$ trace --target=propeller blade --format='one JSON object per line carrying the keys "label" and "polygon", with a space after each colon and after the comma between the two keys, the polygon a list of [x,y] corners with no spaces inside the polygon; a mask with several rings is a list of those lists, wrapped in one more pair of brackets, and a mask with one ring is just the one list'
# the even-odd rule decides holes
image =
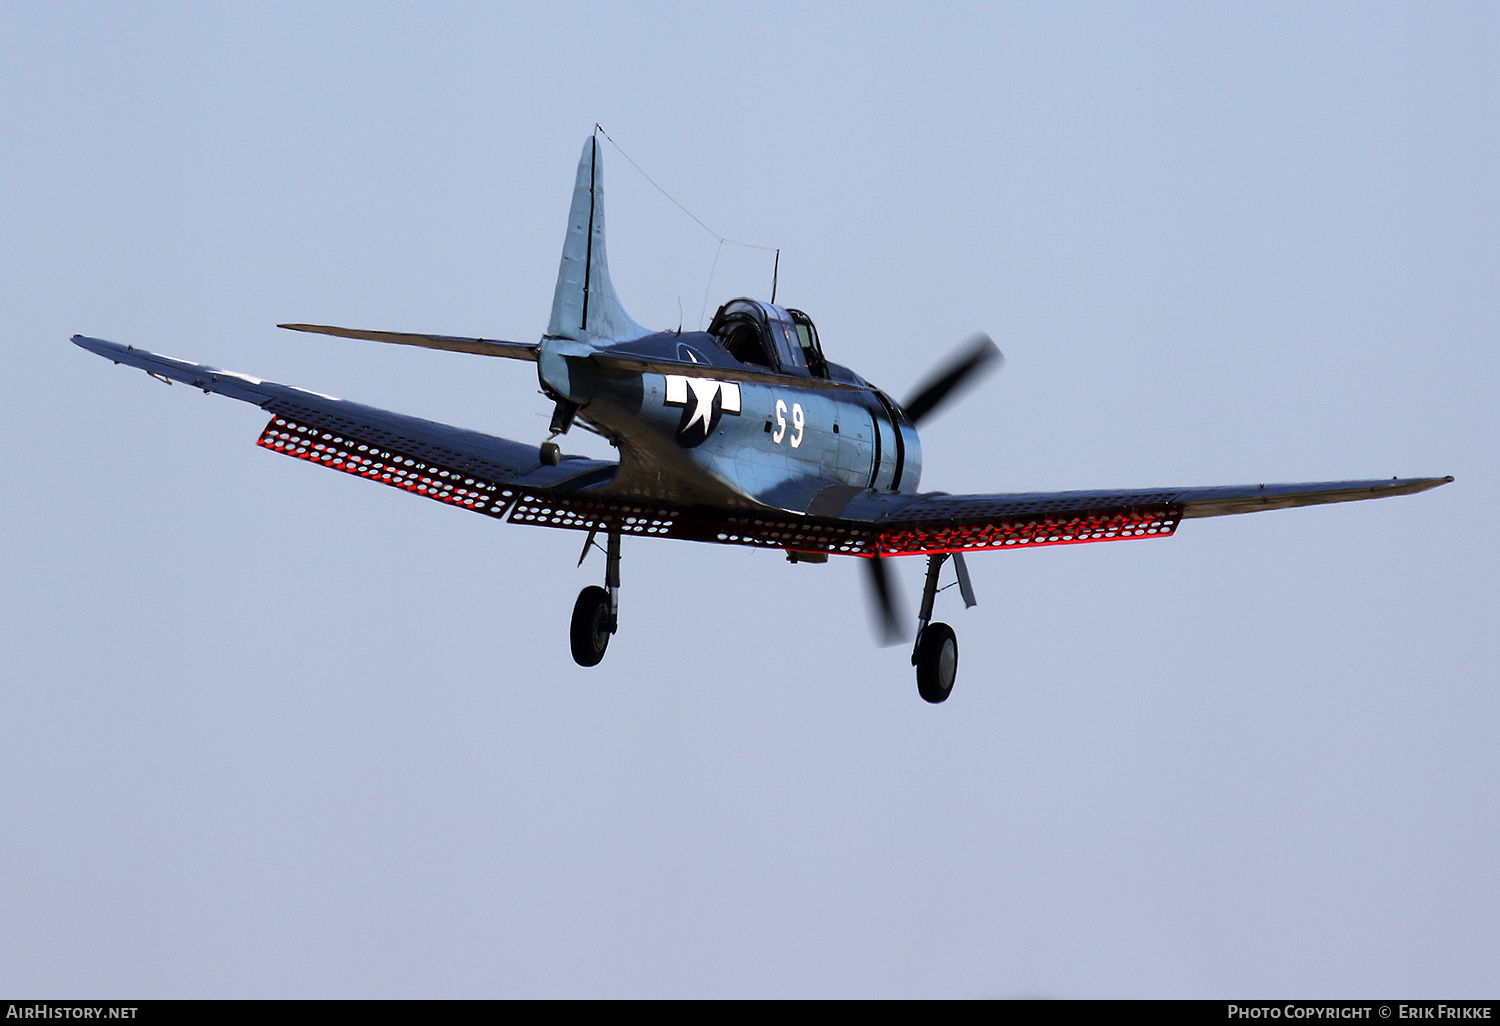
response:
{"label": "propeller blade", "polygon": [[876,557],[862,560],[867,566],[867,582],[876,629],[881,645],[889,646],[903,642],[907,638],[903,626],[905,618],[899,608],[900,603],[884,559]]}
{"label": "propeller blade", "polygon": [[980,333],[968,341],[960,352],[918,388],[903,406],[905,413],[913,425],[917,424],[945,402],[952,393],[988,364],[996,360],[1003,360],[1003,354],[988,335]]}

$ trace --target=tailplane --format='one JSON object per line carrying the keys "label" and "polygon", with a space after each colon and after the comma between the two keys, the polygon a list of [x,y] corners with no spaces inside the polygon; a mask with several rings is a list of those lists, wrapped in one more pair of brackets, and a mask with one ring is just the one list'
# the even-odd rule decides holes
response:
{"label": "tailplane", "polygon": [[558,339],[567,339],[593,345],[632,340],[650,333],[626,313],[617,296],[610,278],[606,257],[602,171],[597,136],[591,136],[584,146],[578,169],[547,337]]}

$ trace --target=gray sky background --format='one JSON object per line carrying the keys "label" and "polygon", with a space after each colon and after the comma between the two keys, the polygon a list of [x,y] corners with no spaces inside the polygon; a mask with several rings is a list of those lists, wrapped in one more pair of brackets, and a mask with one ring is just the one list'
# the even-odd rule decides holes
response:
{"label": "gray sky background", "polygon": [[[850,5],[134,4],[6,4],[0,11],[0,296],[4,716],[0,766],[0,991],[17,996],[1496,996],[1500,962],[1496,533],[1500,352],[1497,336],[1497,8],[1491,4]],[[68,344],[76,331],[524,440],[542,440],[548,409],[526,364],[278,332],[279,320],[535,340],[546,324],[578,148],[596,120],[673,195],[725,236],[783,248],[779,298],[812,314],[829,354],[899,396],[971,331],[994,334],[1008,365],[924,432],[925,488],[964,492],[1455,474],[1457,483],[1418,497],[1187,523],[1173,539],[972,556],[979,608],[940,596],[963,653],[955,697],[937,708],[918,700],[904,651],[873,645],[853,561],[793,566],[771,553],[626,539],[621,632],[595,671],[571,663],[565,634],[574,594],[603,574],[597,559],[575,570],[581,535],[501,524],[256,449],[260,411],[115,367]],[[716,244],[606,147],[612,271],[627,309],[648,326],[698,325]],[[725,249],[707,303],[770,292],[767,254]],[[901,565],[910,605],[921,567]]]}

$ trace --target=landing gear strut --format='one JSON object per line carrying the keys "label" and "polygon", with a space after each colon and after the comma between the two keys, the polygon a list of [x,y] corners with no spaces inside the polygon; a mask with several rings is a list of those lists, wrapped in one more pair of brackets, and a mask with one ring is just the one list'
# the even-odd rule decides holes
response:
{"label": "landing gear strut", "polygon": [[[607,535],[606,562],[606,587],[588,586],[580,592],[573,611],[570,630],[570,644],[573,657],[580,666],[596,666],[604,656],[610,637],[618,628],[618,596],[620,581],[620,533],[610,531]],[[594,540],[595,532],[590,532],[584,548],[585,557]]]}
{"label": "landing gear strut", "polygon": [[[958,648],[955,632],[947,623],[931,622],[940,569],[950,554],[939,553],[930,555],[919,616],[919,627],[911,660],[915,667],[919,694],[925,701],[935,704],[945,701],[951,693],[958,664]],[[953,553],[953,559],[961,593],[968,608],[976,604],[962,553]]]}

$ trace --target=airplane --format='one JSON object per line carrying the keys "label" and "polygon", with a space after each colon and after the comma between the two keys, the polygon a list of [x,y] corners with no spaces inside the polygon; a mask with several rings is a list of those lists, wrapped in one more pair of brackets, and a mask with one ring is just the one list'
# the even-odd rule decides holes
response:
{"label": "airplane", "polygon": [[[585,143],[578,167],[549,325],[538,343],[292,324],[280,328],[534,362],[542,392],[554,403],[547,438],[539,445],[503,439],[84,336],[71,341],[118,364],[260,406],[272,416],[257,442],[268,449],[513,523],[587,531],[579,566],[604,535],[604,586],[586,586],[577,598],[570,623],[571,654],[580,666],[597,666],[618,626],[622,536],[670,538],[780,550],[793,562],[826,563],[830,555],[862,556],[887,643],[903,637],[885,561],[898,555],[928,557],[911,658],[921,699],[936,704],[950,697],[958,665],[956,633],[933,615],[942,566],[950,560],[966,608],[976,603],[964,555],[969,552],[1170,536],[1187,519],[1417,493],[1453,481],[1450,477],[1205,487],[952,495],[918,491],[923,459],[916,427],[982,371],[1002,361],[991,339],[979,334],[903,403],[824,355],[814,322],[804,312],[770,302],[738,297],[721,306],[705,331],[650,331],[628,316],[611,282],[606,255],[602,166],[597,133]],[[565,454],[556,440],[577,424],[600,435],[619,452],[617,462]]]}

